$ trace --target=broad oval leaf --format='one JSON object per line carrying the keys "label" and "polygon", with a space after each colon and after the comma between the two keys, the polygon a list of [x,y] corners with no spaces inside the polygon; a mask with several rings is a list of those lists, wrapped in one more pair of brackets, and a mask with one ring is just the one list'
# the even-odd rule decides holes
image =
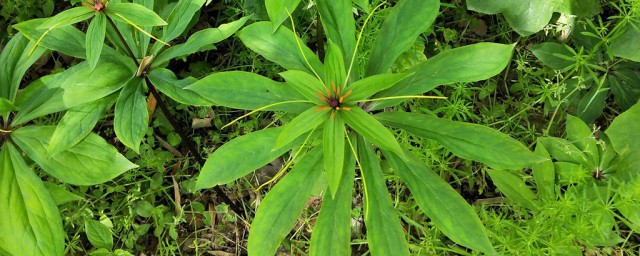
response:
{"label": "broad oval leaf", "polygon": [[632,170],[638,166],[640,166],[640,133],[637,132],[637,128],[640,123],[640,103],[637,104],[614,119],[612,123],[606,131],[606,132],[615,150],[619,155],[626,167]]}
{"label": "broad oval leaf", "polygon": [[90,219],[86,219],[85,222],[85,232],[90,243],[96,247],[99,248],[111,249],[113,246],[113,236],[110,229],[102,223],[98,221]]}
{"label": "broad oval leaf", "polygon": [[226,143],[209,156],[198,177],[196,183],[196,189],[200,189],[213,187],[217,185],[226,184],[244,176],[249,173],[269,163],[292,148],[300,142],[299,140],[277,150],[272,150],[275,143],[283,128],[279,127],[277,128],[270,128],[248,134],[234,139]]}
{"label": "broad oval leaf", "polygon": [[64,239],[65,235],[60,215],[55,202],[41,180],[25,162],[20,153],[11,143],[4,143],[0,152],[0,198],[0,208],[4,210],[0,217],[0,253],[5,251],[10,255],[58,256],[64,255],[65,243]]}
{"label": "broad oval leaf", "polygon": [[[479,43],[445,51],[408,70],[407,73],[413,73],[413,74],[394,86],[378,94],[377,97],[402,96],[420,94],[429,91],[439,85],[456,83],[473,82],[490,78],[499,73],[510,63],[513,49],[515,45],[508,45],[492,43]],[[388,100],[390,101],[376,102],[372,104],[373,109],[380,109],[400,103],[403,100]]]}
{"label": "broad oval leaf", "polygon": [[370,76],[388,72],[398,56],[409,49],[414,43],[419,35],[429,29],[432,25],[439,13],[440,1],[436,0],[405,0],[399,2],[392,10],[385,20],[377,36],[370,55],[366,71],[366,76]]}
{"label": "broad oval leaf", "polygon": [[184,88],[198,81],[197,79],[190,77],[180,80],[176,76],[171,70],[165,69],[154,69],[147,76],[152,84],[161,92],[172,99],[180,103],[193,106],[211,106],[215,104],[193,91]]}
{"label": "broad oval leaf", "polygon": [[308,110],[302,113],[296,117],[287,124],[283,126],[283,129],[281,133],[278,137],[274,146],[274,149],[278,149],[287,145],[301,136],[316,128],[321,124],[328,120],[331,110],[325,110],[321,111],[314,108],[309,108]]}
{"label": "broad oval leaf", "polygon": [[336,194],[324,193],[321,209],[313,229],[309,251],[311,256],[338,255],[351,255],[351,248],[350,244],[351,236],[351,213],[353,186],[355,177],[355,166],[356,162],[355,157],[348,145],[345,151],[345,156],[344,169]]}
{"label": "broad oval leaf", "polygon": [[504,195],[515,203],[520,205],[531,210],[536,210],[537,208],[535,201],[538,200],[536,196],[519,177],[507,171],[501,170],[487,170],[488,174],[490,175],[491,179],[499,190]]}
{"label": "broad oval leaf", "polygon": [[322,158],[321,149],[317,147],[305,155],[293,168],[287,175],[272,188],[261,202],[251,226],[249,234],[247,249],[250,255],[275,255],[279,245],[294,226],[303,210],[310,196],[312,195],[313,189],[320,178],[322,173]]}
{"label": "broad oval leaf", "polygon": [[360,108],[358,107],[353,107],[349,110],[341,110],[340,114],[345,120],[345,122],[359,134],[379,147],[385,149],[392,151],[397,154],[402,155],[404,154],[396,139],[389,129],[388,129],[377,120]]}
{"label": "broad oval leaf", "polygon": [[[101,60],[96,67],[92,70],[87,62],[80,63],[57,75],[44,77],[33,84],[28,86],[21,94],[22,99],[16,99],[16,105],[20,110],[11,123],[14,125],[19,125],[36,118],[100,99],[118,90],[131,78],[133,71],[128,68],[126,64],[119,61],[103,55]],[[22,97],[22,94],[28,95],[31,97]]]}
{"label": "broad oval leaf", "polygon": [[640,62],[640,32],[638,29],[638,22],[630,22],[624,27],[625,31],[619,37],[615,38],[611,44],[610,49],[611,53],[616,56],[624,58],[638,62]]}
{"label": "broad oval leaf", "polygon": [[440,230],[452,240],[457,243],[470,248],[490,254],[495,253],[487,235],[485,228],[473,208],[467,203],[463,197],[459,194],[430,168],[419,160],[410,152],[405,152],[405,159],[399,157],[395,154],[387,151],[383,151],[384,156],[388,159],[394,170],[407,185],[420,208],[435,223],[436,227]]}
{"label": "broad oval leaf", "polygon": [[145,89],[144,84],[144,80],[134,76],[122,89],[115,105],[114,129],[117,136],[122,143],[136,152],[139,153],[139,146],[146,133],[149,123],[149,114],[147,108],[146,98],[144,94]]}
{"label": "broad oval leaf", "polygon": [[289,15],[293,13],[297,7],[301,0],[266,0],[265,3],[267,13],[272,24],[272,32],[275,33],[282,23],[289,18]]}
{"label": "broad oval leaf", "polygon": [[319,59],[312,50],[308,48],[300,38],[295,35],[292,31],[285,27],[279,28],[275,33],[271,33],[271,28],[272,24],[269,22],[257,22],[245,27],[239,32],[238,36],[247,47],[261,55],[272,62],[276,63],[289,70],[301,70],[313,75],[315,72],[320,79],[324,77],[324,73],[323,66]]}
{"label": "broad oval leaf", "polygon": [[410,255],[407,242],[402,227],[401,223],[395,210],[390,196],[388,192],[381,168],[375,152],[370,143],[361,138],[358,141],[359,156],[361,165],[360,170],[363,179],[364,187],[364,218],[367,229],[367,236],[368,246],[372,255]]}
{"label": "broad oval leaf", "polygon": [[86,51],[87,61],[89,62],[92,69],[96,66],[101,54],[104,43],[104,39],[106,34],[106,16],[102,14],[99,14],[92,20],[87,30],[86,45]]}
{"label": "broad oval leaf", "polygon": [[106,111],[114,102],[115,98],[110,96],[93,102],[88,103],[72,108],[66,113],[58,124],[54,133],[53,134],[48,148],[49,154],[54,155],[60,152],[68,149],[83,140],[86,136],[90,134],[97,122],[102,118]]}
{"label": "broad oval leaf", "polygon": [[67,150],[52,156],[47,152],[48,144],[55,130],[54,126],[26,126],[18,129],[11,134],[12,140],[34,161],[46,172],[64,182],[76,185],[91,185],[103,183],[112,179],[126,171],[138,167],[116,151],[116,149],[99,136],[93,133],[88,135],[84,140]]}
{"label": "broad oval leaf", "polygon": [[425,115],[401,112],[387,112],[374,116],[379,120],[385,124],[394,127],[400,128],[413,134],[437,141],[455,154],[463,158],[480,162],[496,169],[520,169],[528,167],[543,160],[544,159],[535,155],[526,147],[518,141],[504,134],[490,128],[480,125],[451,121]]}
{"label": "broad oval leaf", "polygon": [[206,0],[181,0],[175,5],[167,19],[168,24],[163,30],[163,35],[161,39],[166,42],[170,41],[176,38],[182,34],[187,28],[193,17],[202,7],[205,4]]}
{"label": "broad oval leaf", "polygon": [[[305,98],[296,91],[283,83],[279,83],[267,78],[253,73],[237,71],[214,73],[184,88],[193,91],[215,104],[238,109],[245,109],[252,110],[274,104],[278,104],[264,110],[295,112],[300,112],[312,106],[308,103],[301,103]],[[287,101],[298,101],[293,103],[279,104]]]}
{"label": "broad oval leaf", "polygon": [[325,170],[329,188],[331,195],[335,197],[340,184],[344,166],[345,154],[345,132],[346,134],[344,123],[340,114],[338,114],[326,121],[323,130],[323,145],[324,167]]}
{"label": "broad oval leaf", "polygon": [[191,54],[196,52],[203,48],[205,48],[223,40],[234,34],[237,30],[243,26],[249,17],[245,17],[235,21],[222,25],[216,28],[203,29],[191,35],[185,43],[173,46],[162,52],[154,59],[152,67],[157,67],[170,61],[171,59]]}
{"label": "broad oval leaf", "polygon": [[119,20],[142,27],[143,26],[163,26],[168,24],[164,20],[153,11],[148,9],[144,6],[139,4],[124,2],[126,3],[110,3],[106,9],[108,14]]}

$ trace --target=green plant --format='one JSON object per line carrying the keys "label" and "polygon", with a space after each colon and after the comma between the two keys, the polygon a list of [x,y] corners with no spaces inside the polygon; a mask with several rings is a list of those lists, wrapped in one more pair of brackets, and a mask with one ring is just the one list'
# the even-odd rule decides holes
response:
{"label": "green plant", "polygon": [[[196,187],[201,189],[232,182],[291,150],[293,159],[286,164],[274,180],[281,176],[293,164],[292,169],[266,196],[258,209],[249,234],[248,250],[251,255],[273,255],[294,224],[310,195],[324,191],[323,202],[311,239],[310,254],[315,255],[349,255],[351,205],[356,165],[360,171],[364,187],[364,218],[368,233],[368,247],[373,255],[409,255],[409,249],[382,175],[379,158],[386,159],[409,188],[420,207],[442,232],[458,244],[489,254],[495,253],[475,212],[460,195],[408,150],[402,149],[393,134],[385,125],[405,130],[415,135],[435,140],[460,157],[484,163],[496,169],[520,169],[542,161],[523,145],[508,136],[484,126],[444,120],[432,116],[401,112],[378,112],[386,107],[396,105],[407,99],[431,99],[440,97],[418,96],[442,84],[479,81],[499,73],[510,60],[513,45],[481,43],[446,51],[411,68],[404,73],[389,73],[390,68],[398,56],[413,46],[416,38],[432,24],[438,13],[440,3],[436,1],[408,0],[400,1],[389,13],[372,45],[368,63],[359,63],[358,48],[362,43],[362,32],[356,37],[351,1],[323,1],[315,3],[328,39],[324,63],[310,50],[292,30],[280,25],[300,1],[267,1],[267,9],[272,22],[257,22],[242,29],[238,36],[247,47],[288,70],[280,74],[287,82],[280,83],[255,74],[238,71],[215,73],[184,88],[220,105],[252,111],[237,120],[259,111],[284,111],[295,117],[282,127],[269,128],[239,137],[222,146],[210,156],[196,181]],[[379,6],[372,10],[362,26],[364,27]]]}
{"label": "green plant", "polygon": [[[0,219],[0,255],[63,255],[65,247],[62,223],[54,199],[46,186],[28,163],[35,162],[44,172],[64,182],[77,185],[92,185],[105,182],[136,166],[118,153],[116,149],[99,136],[88,131],[72,145],[53,154],[48,151],[50,141],[55,135],[56,126],[46,126],[28,125],[27,122],[50,113],[61,111],[80,103],[74,101],[86,92],[84,87],[87,77],[81,68],[72,68],[61,73],[44,77],[30,84],[22,91],[18,90],[25,71],[47,50],[37,46],[31,55],[27,52],[36,45],[20,34],[16,34],[0,55],[0,107],[3,124],[0,136],[2,146],[0,160],[0,202],[3,213]],[[97,94],[109,89],[123,76],[113,69],[112,76],[92,77],[92,85],[103,89]],[[105,72],[114,66],[110,62],[97,66],[95,70]],[[72,136],[77,134],[66,134]]]}

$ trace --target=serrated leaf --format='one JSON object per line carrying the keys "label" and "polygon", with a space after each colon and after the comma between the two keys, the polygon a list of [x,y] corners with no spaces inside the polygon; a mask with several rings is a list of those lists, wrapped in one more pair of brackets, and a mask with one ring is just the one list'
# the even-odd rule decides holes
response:
{"label": "serrated leaf", "polygon": [[277,183],[265,197],[262,201],[256,213],[256,216],[252,223],[249,235],[247,249],[250,255],[275,255],[279,245],[294,226],[303,210],[309,198],[316,183],[321,176],[322,172],[322,152],[320,148],[315,148],[304,156],[282,180]]}
{"label": "serrated leaf", "polygon": [[127,170],[138,167],[123,156],[112,146],[99,136],[93,133],[88,135],[84,140],[67,150],[52,156],[47,153],[48,144],[55,130],[54,126],[27,126],[15,130],[11,135],[12,140],[34,161],[46,172],[62,181],[76,185],[91,185],[103,183],[114,178]]}

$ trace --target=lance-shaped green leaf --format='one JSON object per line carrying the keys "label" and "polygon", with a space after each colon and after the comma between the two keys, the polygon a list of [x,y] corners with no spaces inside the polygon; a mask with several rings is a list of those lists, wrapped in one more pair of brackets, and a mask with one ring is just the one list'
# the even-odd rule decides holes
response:
{"label": "lance-shaped green leaf", "polygon": [[139,147],[148,127],[149,118],[149,114],[147,110],[146,98],[144,94],[145,88],[143,82],[145,81],[137,77],[133,77],[124,87],[121,92],[115,106],[115,111],[114,130],[117,136],[122,143],[136,152],[139,153]]}
{"label": "lance-shaped green leaf", "polygon": [[[214,73],[184,88],[193,91],[217,105],[240,109],[247,109],[251,110],[256,109],[270,105],[290,101],[305,101],[304,97],[295,90],[287,86],[283,83],[279,83],[267,78],[253,73],[237,71]],[[296,112],[302,112],[312,106],[312,104],[296,102],[292,103],[281,104],[271,107],[265,110]]]}
{"label": "lance-shaped green leaf", "polygon": [[217,185],[226,184],[244,176],[249,173],[269,163],[292,148],[300,143],[301,139],[297,140],[286,146],[276,150],[272,150],[275,143],[283,128],[279,127],[277,128],[269,128],[238,137],[226,143],[210,155],[202,169],[196,183],[196,189],[210,188]]}
{"label": "lance-shaped green leaf", "polygon": [[86,47],[86,51],[87,61],[89,62],[92,69],[96,66],[102,52],[103,45],[106,32],[106,15],[97,15],[91,22],[87,30]]}
{"label": "lance-shaped green leaf", "polygon": [[322,159],[321,149],[317,147],[304,156],[284,178],[275,186],[269,192],[262,201],[257,211],[250,230],[247,248],[249,255],[275,255],[279,245],[294,226],[303,210],[310,196],[312,195],[313,189],[320,178],[322,173],[322,167],[321,163]]}
{"label": "lance-shaped green leaf", "polygon": [[115,100],[115,97],[110,96],[99,100],[81,105],[70,109],[64,116],[58,124],[52,137],[48,147],[49,154],[54,155],[63,151],[67,150],[81,141],[88,135],[89,135],[96,124],[104,115],[107,109],[111,107]]}
{"label": "lance-shaped green leaf", "polygon": [[555,159],[559,161],[566,162],[583,165],[586,167],[595,166],[582,151],[569,141],[561,138],[549,137],[538,138],[538,142],[544,145],[545,149],[547,149],[549,154]]}
{"label": "lance-shaped green leaf", "polygon": [[217,28],[212,28],[201,30],[191,35],[185,43],[173,46],[159,54],[153,63],[152,67],[157,67],[170,61],[171,59],[195,53],[201,49],[214,44],[223,40],[234,34],[237,30],[243,26],[249,17],[245,17],[236,21],[222,25]]}
{"label": "lance-shaped green leaf", "polygon": [[35,44],[20,33],[17,33],[4,47],[4,48],[0,54],[0,86],[0,97],[12,101],[15,99],[20,83],[27,69],[36,61],[40,58],[45,51],[45,48],[41,47],[37,47],[35,51],[30,55],[28,54]]}
{"label": "lance-shaped green leaf", "polygon": [[[355,27],[355,21],[353,17],[353,11],[352,2],[349,0],[320,0],[315,2],[317,3],[317,8],[321,18],[323,27],[329,42],[332,42],[339,47],[343,57],[344,65],[348,70],[351,63],[356,46]],[[352,70],[352,78],[359,77],[358,74],[357,61]],[[341,80],[345,80],[344,76]],[[329,46],[330,51],[331,46]]]}
{"label": "lance-shaped green leaf", "polygon": [[100,99],[122,88],[132,75],[133,72],[122,62],[113,60],[108,56],[103,56],[102,61],[92,70],[87,62],[78,64],[57,75],[44,77],[28,86],[16,100],[15,104],[20,110],[13,120],[11,124],[16,125],[22,124],[35,118],[60,111]]}
{"label": "lance-shaped green leaf", "polygon": [[[412,73],[414,74],[394,86],[378,94],[378,97],[401,96],[420,94],[429,91],[439,85],[458,83],[473,82],[487,79],[501,72],[510,62],[513,48],[516,45],[507,45],[491,43],[480,43],[445,51],[408,70],[407,73]],[[388,100],[390,101],[376,102],[372,104],[373,109],[378,109],[399,104],[403,100]]]}
{"label": "lance-shaped green leaf", "polygon": [[57,28],[66,26],[74,24],[88,19],[94,16],[94,11],[83,6],[84,7],[76,7],[63,11],[56,15],[48,19],[36,28],[39,30],[52,30]]}
{"label": "lance-shaped green leaf", "polygon": [[271,30],[274,34],[276,31],[284,21],[288,19],[290,14],[294,12],[301,0],[266,0],[265,5],[267,13],[272,24],[272,28]]}
{"label": "lance-shaped green leaf", "polygon": [[390,195],[388,194],[386,184],[375,152],[370,143],[360,138],[358,141],[359,157],[361,165],[360,171],[363,178],[364,188],[364,218],[367,229],[367,237],[368,245],[372,255],[409,255],[408,245],[404,235],[400,221],[395,211]]}
{"label": "lance-shaped green leaf", "polygon": [[571,141],[577,148],[583,151],[586,156],[590,159],[593,164],[593,166],[597,166],[599,162],[599,156],[597,144],[596,140],[590,128],[580,119],[571,115],[567,115],[566,126],[567,139]]}
{"label": "lance-shaped green leaf", "polygon": [[371,8],[370,5],[370,1],[368,0],[353,0],[354,3],[362,9],[365,13],[369,13]]}
{"label": "lance-shaped green leaf", "polygon": [[505,195],[509,199],[515,203],[520,205],[531,210],[536,210],[537,208],[535,201],[538,200],[536,196],[519,177],[507,171],[501,170],[488,170],[488,174],[489,174],[492,180],[501,193]]}
{"label": "lance-shaped green leaf", "polygon": [[490,254],[494,253],[491,243],[488,238],[485,228],[473,208],[467,203],[463,197],[459,194],[430,168],[418,159],[410,152],[405,152],[405,159],[399,157],[395,154],[387,151],[383,151],[384,156],[388,159],[392,167],[408,187],[420,208],[434,223],[438,229],[442,231],[445,235],[458,244],[483,252]]}
{"label": "lance-shaped green leaf", "polygon": [[286,81],[288,85],[292,87],[307,99],[316,102],[324,102],[318,97],[320,97],[318,93],[324,93],[328,88],[319,80],[314,76],[308,73],[302,71],[296,70],[290,70],[278,74],[283,77]]}
{"label": "lance-shaped green leaf", "polygon": [[602,86],[604,87],[593,86],[586,95],[582,97],[578,104],[577,115],[578,117],[587,123],[593,123],[596,119],[602,115],[605,106],[605,102],[609,94],[609,88]]}
{"label": "lance-shaped green leaf", "polygon": [[640,135],[634,127],[637,127],[640,122],[640,103],[637,104],[617,117],[606,131],[607,134],[615,151],[619,154],[622,161],[627,167],[632,168],[640,166],[640,141]]}
{"label": "lance-shaped green leaf", "polygon": [[142,5],[133,3],[110,3],[106,9],[110,16],[113,14],[113,18],[126,22],[131,24],[132,23],[138,26],[163,26],[168,24],[164,20],[153,11],[148,9]]}
{"label": "lance-shaped green leaf", "polygon": [[325,76],[325,84],[330,85],[333,83],[335,86],[339,86],[343,87],[347,85],[344,84],[346,76],[346,69],[343,56],[339,46],[331,41],[329,41],[327,45],[327,52],[324,60]]}
{"label": "lance-shaped green leaf", "polygon": [[75,201],[81,200],[84,198],[80,196],[68,191],[64,188],[61,186],[51,182],[44,182],[44,184],[46,188],[49,192],[54,200],[55,200],[56,205],[61,205],[65,203]]}
{"label": "lance-shaped green leaf", "polygon": [[11,137],[16,144],[47,173],[65,182],[77,185],[91,185],[103,183],[112,179],[126,171],[138,167],[116,151],[116,149],[101,137],[92,133],[87,136],[84,140],[67,150],[61,152],[55,155],[50,155],[47,150],[49,146],[49,142],[55,130],[54,126],[28,126],[20,128],[12,133]]}
{"label": "lance-shaped green leaf", "polygon": [[310,255],[314,256],[333,255],[351,255],[351,248],[350,244],[351,236],[351,213],[353,186],[355,175],[355,157],[348,145],[346,144],[344,168],[338,188],[335,194],[324,193],[321,209],[315,224],[312,234],[310,246]]}
{"label": "lance-shaped green leaf", "polygon": [[291,70],[301,70],[312,74],[316,73],[320,78],[324,77],[324,73],[323,66],[319,59],[312,50],[307,47],[302,40],[295,35],[292,31],[285,27],[278,29],[275,33],[271,33],[271,28],[272,24],[269,22],[257,22],[245,27],[239,32],[238,36],[247,47],[271,61],[280,65],[286,69]]}
{"label": "lance-shaped green leaf", "polygon": [[353,107],[349,110],[340,111],[341,116],[345,119],[345,122],[359,134],[379,147],[385,149],[392,151],[397,154],[402,155],[404,154],[396,139],[389,129],[388,129],[377,120],[360,108],[358,107]]}
{"label": "lance-shaped green leaf", "polygon": [[396,73],[394,74],[383,74],[371,76],[365,78],[357,81],[350,85],[346,90],[352,90],[352,94],[348,97],[347,102],[355,102],[361,100],[368,99],[376,93],[394,86],[403,79],[407,77],[408,74],[400,73]]}
{"label": "lance-shaped green leaf", "polygon": [[147,76],[156,88],[165,95],[178,102],[183,104],[195,106],[210,106],[215,104],[193,91],[184,88],[198,81],[197,79],[190,77],[180,80],[176,76],[171,70],[165,69],[154,69]]}
{"label": "lance-shaped green leaf", "polygon": [[[86,58],[85,42],[85,34],[72,26],[66,26],[52,30],[45,35],[38,45],[51,50],[62,52],[67,55],[79,58]],[[19,31],[32,41],[38,41],[46,31],[35,29],[47,19],[33,19],[12,26]],[[30,51],[30,47],[27,51]]]}
{"label": "lance-shaped green leaf", "polygon": [[274,151],[289,144],[293,141],[297,139],[304,134],[316,128],[321,124],[325,122],[329,117],[331,110],[317,110],[314,108],[310,108],[302,113],[285,125],[281,133],[278,137],[274,146]]}
{"label": "lance-shaped green leaf", "polygon": [[323,144],[324,166],[326,173],[329,189],[333,197],[335,197],[340,184],[343,173],[345,154],[345,131],[344,122],[341,117],[340,112],[339,112],[333,117],[326,121],[323,130]]}
{"label": "lance-shaped green leaf", "polygon": [[207,0],[181,0],[175,5],[167,19],[168,24],[163,30],[163,35],[161,39],[166,42],[170,41],[176,38],[182,34],[186,29],[191,21],[193,16],[200,10],[206,1]]}
{"label": "lance-shaped green leaf", "polygon": [[0,195],[3,199],[0,203],[0,207],[4,211],[0,216],[0,239],[1,251],[6,251],[7,255],[32,255],[36,256],[59,255],[64,255],[64,232],[60,216],[54,200],[43,184],[41,180],[25,162],[20,153],[11,143],[4,143],[0,152]]}
{"label": "lance-shaped green leaf", "polygon": [[480,125],[451,121],[425,115],[402,112],[387,112],[376,115],[376,118],[387,125],[405,130],[415,135],[435,140],[460,157],[480,162],[496,169],[522,169],[544,160],[534,154],[520,142],[508,136],[493,129]]}
{"label": "lance-shaped green leaf", "polygon": [[[137,30],[133,33],[136,39],[135,42],[138,42],[137,48],[139,49],[139,53],[143,54],[147,57],[148,48],[150,44],[151,40],[151,33],[153,29],[153,26],[143,26],[139,28],[133,27]],[[149,10],[154,10],[155,0],[134,0],[133,2],[141,5]],[[161,40],[158,40],[155,42],[164,45],[165,42]]]}
{"label": "lance-shaped green leaf", "polygon": [[15,110],[16,108],[12,103],[12,102],[4,98],[0,98],[0,115],[4,116],[5,115],[9,112]]}
{"label": "lance-shaped green leaf", "polygon": [[538,195],[541,199],[555,200],[555,171],[553,163],[549,154],[542,144],[537,142],[534,154],[545,159],[543,162],[537,163],[532,166],[532,174],[536,184]]}
{"label": "lance-shaped green leaf", "polygon": [[416,38],[422,33],[428,30],[439,13],[440,0],[405,0],[399,2],[392,10],[385,20],[377,36],[370,55],[366,71],[366,76],[369,76],[388,72],[398,56],[409,49],[415,42]]}

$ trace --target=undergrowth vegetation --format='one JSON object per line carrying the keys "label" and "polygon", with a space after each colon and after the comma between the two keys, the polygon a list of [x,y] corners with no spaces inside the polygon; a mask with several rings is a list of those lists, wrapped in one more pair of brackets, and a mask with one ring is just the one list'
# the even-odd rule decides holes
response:
{"label": "undergrowth vegetation", "polygon": [[490,255],[639,255],[640,247],[640,2],[632,0],[503,1],[499,0],[87,0],[0,1],[0,219],[0,255]]}

